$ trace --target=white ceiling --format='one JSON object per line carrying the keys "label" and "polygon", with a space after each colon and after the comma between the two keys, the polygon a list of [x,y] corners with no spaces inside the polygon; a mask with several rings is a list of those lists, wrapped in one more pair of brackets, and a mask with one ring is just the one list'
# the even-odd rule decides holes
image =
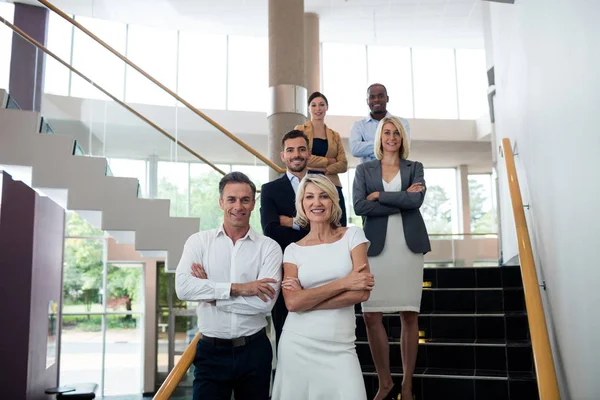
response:
{"label": "white ceiling", "polygon": [[[333,42],[429,47],[483,48],[482,9],[481,0],[305,0],[305,11],[317,13],[320,17],[321,41]],[[169,27],[178,29],[252,36],[267,36],[268,22],[267,14],[268,0],[88,0],[54,0],[54,4],[69,13],[144,25]],[[34,0],[26,0],[21,2],[40,4]]]}

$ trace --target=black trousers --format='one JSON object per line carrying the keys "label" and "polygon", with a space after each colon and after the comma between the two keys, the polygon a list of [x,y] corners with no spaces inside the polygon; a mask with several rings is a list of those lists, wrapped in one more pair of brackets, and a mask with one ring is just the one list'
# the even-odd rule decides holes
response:
{"label": "black trousers", "polygon": [[236,347],[220,345],[216,345],[200,340],[197,345],[195,358],[193,363],[195,367],[193,387],[193,400],[230,400],[233,391],[236,400],[267,400],[269,395],[272,358],[272,346],[264,332],[259,338],[244,346]]}
{"label": "black trousers", "polygon": [[342,187],[338,187],[336,186],[339,197],[339,204],[341,208],[342,212],[342,214],[340,222],[341,226],[346,227],[347,225],[347,217],[345,201],[344,196],[342,191]]}

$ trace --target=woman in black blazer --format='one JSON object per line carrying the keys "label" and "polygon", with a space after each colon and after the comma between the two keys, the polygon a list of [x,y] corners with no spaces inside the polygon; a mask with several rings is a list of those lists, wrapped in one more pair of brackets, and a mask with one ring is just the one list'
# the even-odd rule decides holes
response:
{"label": "woman in black blazer", "polygon": [[[409,150],[407,137],[403,124],[394,116],[380,121],[374,143],[374,149],[377,160],[361,164],[356,171],[353,188],[354,209],[357,215],[365,216],[364,232],[371,243],[368,253],[370,267],[376,283],[369,300],[362,305],[369,342],[379,380],[379,390],[375,399],[394,399],[402,392],[402,399],[413,399],[412,382],[418,347],[418,315],[420,308],[423,276],[424,254],[431,250],[425,224],[419,210],[423,202],[426,190],[422,163],[407,160]],[[382,315],[384,313],[400,312],[401,324],[401,352],[404,375],[401,388],[394,384],[390,372],[388,336],[382,322]]]}

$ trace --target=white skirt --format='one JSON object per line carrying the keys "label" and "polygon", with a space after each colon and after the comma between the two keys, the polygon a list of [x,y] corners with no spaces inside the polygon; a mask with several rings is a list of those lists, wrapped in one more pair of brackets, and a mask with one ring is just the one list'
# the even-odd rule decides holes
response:
{"label": "white skirt", "polygon": [[284,331],[279,342],[276,374],[271,400],[366,400],[366,393],[362,374],[354,343],[342,343],[328,341],[301,336],[289,331]]}
{"label": "white skirt", "polygon": [[419,312],[422,294],[424,255],[419,253],[413,253],[408,247],[405,239],[402,218],[400,214],[389,215],[384,248],[378,256],[369,257],[370,269],[375,278],[375,285],[368,301],[362,303],[362,312],[384,312],[388,313],[402,311]]}

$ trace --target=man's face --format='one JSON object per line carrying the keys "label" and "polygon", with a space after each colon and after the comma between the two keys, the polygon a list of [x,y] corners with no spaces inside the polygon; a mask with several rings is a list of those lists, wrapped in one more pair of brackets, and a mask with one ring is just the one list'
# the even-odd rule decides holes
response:
{"label": "man's face", "polygon": [[255,200],[250,186],[246,183],[227,183],[224,188],[222,195],[219,201],[220,206],[224,213],[224,223],[232,227],[239,228],[245,228],[249,227],[249,220],[255,205]]}
{"label": "man's face", "polygon": [[310,155],[306,141],[302,136],[297,138],[289,139],[285,141],[284,148],[281,154],[281,158],[290,172],[297,172],[295,173],[303,172],[307,167],[308,160]]}
{"label": "man's face", "polygon": [[372,86],[368,91],[367,103],[370,109],[372,114],[387,114],[387,105],[389,98],[384,87],[382,86]]}

